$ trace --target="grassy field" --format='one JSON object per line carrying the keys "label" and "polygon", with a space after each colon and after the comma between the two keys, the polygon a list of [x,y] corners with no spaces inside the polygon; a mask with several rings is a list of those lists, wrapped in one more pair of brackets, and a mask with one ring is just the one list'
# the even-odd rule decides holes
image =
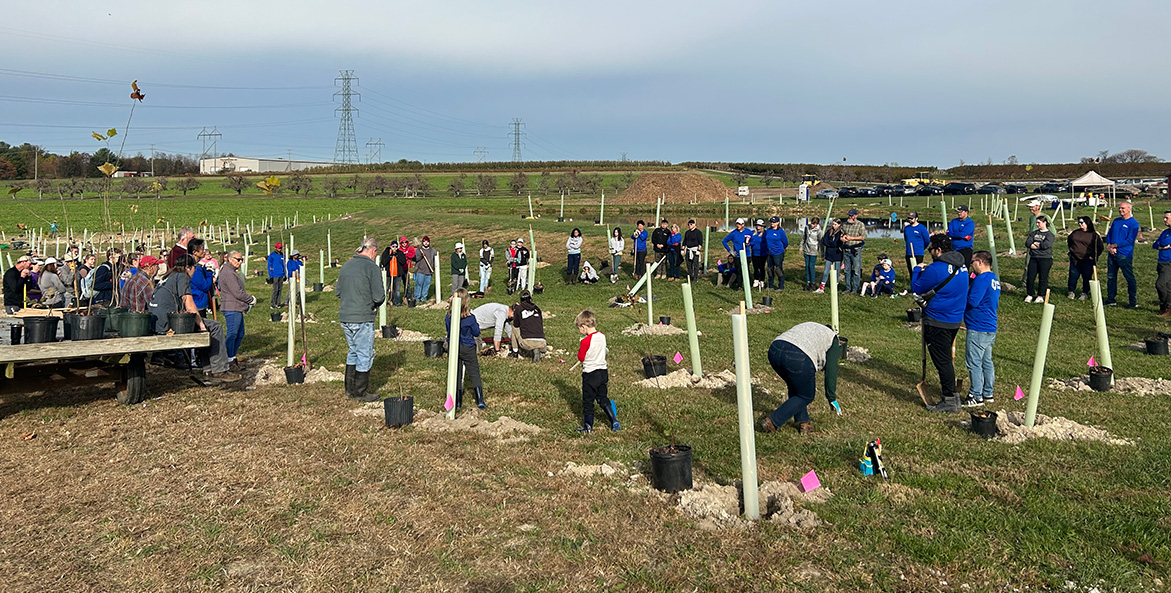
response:
{"label": "grassy field", "polygon": [[[740,479],[735,392],[638,388],[642,355],[687,353],[686,336],[629,337],[620,330],[646,318],[645,308],[605,308],[615,285],[565,286],[559,281],[569,228],[548,205],[536,221],[519,219],[528,202],[515,199],[266,200],[211,197],[177,204],[173,220],[261,217],[266,213],[355,213],[353,218],[294,228],[297,249],[314,255],[331,232],[335,257],[343,257],[362,237],[431,236],[446,259],[454,242],[488,239],[499,249],[533,225],[538,252],[551,265],[538,272],[548,290],[536,301],[555,317],[545,323],[553,347],[572,351],[578,338],[570,320],[582,308],[594,309],[610,343],[610,388],[625,430],[580,437],[580,375],[553,355],[539,363],[501,359],[481,361],[489,410],[463,412],[493,420],[504,415],[544,428],[527,442],[506,442],[468,434],[384,429],[379,418],[354,415],[340,383],[247,390],[197,388],[179,373],[150,370],[154,398],[131,408],[116,403],[110,390],[7,396],[0,403],[0,493],[8,502],[0,512],[0,566],[11,591],[168,590],[377,590],[549,591],[619,589],[650,591],[790,590],[993,591],[1052,589],[1159,590],[1171,575],[1171,509],[1168,504],[1171,397],[1041,390],[1040,412],[1103,428],[1135,445],[1033,440],[1017,445],[983,441],[958,425],[967,415],[932,415],[918,401],[919,333],[904,326],[909,299],[841,298],[842,334],[874,356],[867,363],[843,363],[838,393],[846,415],[835,417],[820,396],[810,409],[817,432],[799,436],[791,427],[755,437],[761,480],[792,480],[815,468],[834,497],[809,507],[827,524],[805,532],[771,524],[709,533],[675,509],[674,502],[602,477],[588,480],[557,475],[566,463],[622,462],[640,468],[648,448],[674,441],[694,446],[696,482],[730,484]],[[829,320],[829,298],[800,291],[800,257],[793,249],[786,260],[789,283],[770,314],[748,316],[752,374],[761,383],[753,404],[758,418],[783,401],[784,389],[764,355],[772,338],[797,322]],[[1146,243],[1136,248],[1140,310],[1107,310],[1118,376],[1166,377],[1167,362],[1126,347],[1170,326],[1153,316],[1154,253]],[[1004,294],[996,352],[998,409],[1024,410],[1011,396],[1016,385],[1028,386],[1041,311],[1017,293]],[[413,394],[418,409],[441,410],[446,361],[423,358],[421,344],[378,340],[373,378],[385,395]],[[1045,377],[1081,375],[1095,347],[1091,306],[1060,297]],[[697,283],[697,313],[705,372],[733,369],[730,316],[743,293]],[[339,371],[346,354],[333,293],[309,293],[309,349],[312,362]],[[264,306],[248,314],[243,357],[284,359],[285,325],[270,323]],[[443,312],[395,308],[389,318],[401,328],[442,335]],[[856,460],[873,437],[882,437],[891,482],[859,475]],[[655,282],[655,314],[684,318],[679,285]],[[584,258],[596,263],[605,255],[604,229],[589,226]],[[668,206],[664,215],[723,217],[722,204],[700,208]],[[566,216],[595,219],[596,204],[583,198],[567,204]],[[1000,258],[1001,277],[1016,284],[1023,259]],[[867,266],[880,250],[901,254],[899,241],[868,241]],[[608,206],[607,217],[651,217],[651,209]],[[734,205],[731,215],[771,214],[774,205]],[[93,201],[68,202],[71,217],[95,216]],[[920,198],[904,205],[936,219],[940,208]],[[264,304],[269,286],[254,276],[247,286]],[[856,203],[873,217],[890,213],[886,203]],[[824,214],[825,202],[781,215]],[[1058,264],[1051,284],[1064,293],[1065,269]],[[1146,227],[1145,205],[1135,210]],[[512,302],[499,290],[491,299]]]}

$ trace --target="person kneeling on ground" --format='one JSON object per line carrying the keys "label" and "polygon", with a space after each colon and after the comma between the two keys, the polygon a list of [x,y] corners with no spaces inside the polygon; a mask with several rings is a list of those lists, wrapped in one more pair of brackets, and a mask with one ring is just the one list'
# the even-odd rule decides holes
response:
{"label": "person kneeling on ground", "polygon": [[760,425],[765,432],[773,432],[792,418],[797,424],[798,433],[803,434],[813,431],[813,426],[806,407],[814,401],[816,393],[816,372],[824,371],[825,396],[837,413],[841,415],[841,409],[836,399],[836,386],[838,367],[842,349],[838,335],[830,326],[813,322],[804,322],[793,327],[774,339],[769,349],[768,360],[774,371],[784,380],[788,389],[788,399],[768,416],[761,420]]}
{"label": "person kneeling on ground", "polygon": [[963,255],[952,250],[952,240],[942,233],[931,236],[928,250],[934,261],[929,265],[925,262],[919,264],[913,271],[911,289],[917,297],[916,302],[925,303],[922,321],[922,341],[940,377],[942,396],[941,401],[927,409],[938,412],[955,413],[960,412],[959,396],[956,392],[956,382],[952,349],[964,315],[969,285],[968,281],[953,281],[958,275],[966,279],[967,273]]}
{"label": "person kneeling on ground", "polygon": [[517,357],[521,351],[532,352],[533,361],[539,361],[542,355],[547,348],[547,344],[543,328],[543,314],[539,306],[532,302],[531,293],[526,290],[520,293],[520,301],[512,307],[511,314],[513,325],[511,336],[512,351],[510,356]]}
{"label": "person kneeling on ground", "polygon": [[893,266],[893,262],[883,254],[880,258],[880,263],[873,268],[870,281],[863,283],[860,295],[865,296],[869,287],[872,297],[876,298],[880,294],[886,294],[895,297],[894,291],[895,273]]}
{"label": "person kneeling on ground", "polygon": [[195,271],[196,265],[195,259],[189,253],[177,256],[175,266],[169,269],[166,276],[152,294],[148,308],[156,334],[166,334],[170,329],[168,313],[191,313],[195,315],[196,324],[200,331],[207,331],[210,338],[210,347],[205,351],[207,360],[203,367],[210,378],[216,382],[232,382],[240,380],[242,376],[229,371],[224,331],[222,325],[216,321],[200,316],[191,293],[191,278]]}
{"label": "person kneeling on ground", "polygon": [[579,281],[584,284],[592,284],[597,282],[600,277],[589,261],[585,261],[582,267],[582,270],[579,276]]}
{"label": "person kneeling on ground", "polygon": [[[462,396],[465,384],[464,378],[466,373],[474,390],[478,409],[486,409],[475,340],[480,336],[480,325],[470,308],[470,295],[466,289],[460,288],[454,292],[452,298],[460,298],[461,306],[459,325],[458,352],[458,365],[457,384],[455,398],[455,410],[462,409]],[[445,317],[445,327],[451,327],[452,317],[450,310]]]}
{"label": "person kneeling on ground", "polygon": [[510,323],[513,317],[512,309],[502,303],[486,303],[470,311],[478,324],[477,343],[487,341],[479,338],[482,332],[492,330],[492,348],[495,353],[500,351],[502,341],[505,335],[509,334],[511,330]]}
{"label": "person kneeling on ground", "polygon": [[370,370],[374,359],[374,330],[376,311],[386,298],[381,269],[374,260],[378,252],[378,241],[370,236],[364,240],[354,256],[341,267],[335,286],[335,293],[340,301],[338,319],[348,345],[345,374],[346,396],[364,402],[377,401],[381,397],[376,393],[368,391]]}

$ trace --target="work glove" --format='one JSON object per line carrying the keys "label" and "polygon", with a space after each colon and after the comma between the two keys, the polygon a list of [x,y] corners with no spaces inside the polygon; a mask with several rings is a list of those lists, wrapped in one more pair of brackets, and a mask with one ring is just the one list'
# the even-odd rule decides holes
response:
{"label": "work glove", "polygon": [[248,301],[249,306],[253,305],[257,302],[257,298],[254,296],[250,296],[249,299],[249,303]]}

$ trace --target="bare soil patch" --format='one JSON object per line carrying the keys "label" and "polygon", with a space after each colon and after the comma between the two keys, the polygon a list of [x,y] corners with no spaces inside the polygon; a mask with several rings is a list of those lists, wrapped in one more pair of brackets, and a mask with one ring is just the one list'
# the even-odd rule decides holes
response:
{"label": "bare soil patch", "polygon": [[674,335],[685,334],[687,330],[671,325],[649,325],[639,322],[622,330],[622,334],[632,336],[659,335]]}
{"label": "bare soil patch", "polygon": [[[503,440],[507,442],[520,442],[527,441],[528,437],[541,433],[542,429],[538,426],[519,421],[507,416],[500,416],[496,421],[489,421],[470,411],[458,413],[454,420],[448,420],[445,415],[425,410],[416,409],[413,426],[418,429],[433,432],[469,432]],[[378,404],[380,411],[382,404]]]}
{"label": "bare soil patch", "polygon": [[[1171,395],[1171,380],[1161,378],[1128,377],[1124,378],[1117,378],[1113,387],[1112,391],[1143,396]],[[1051,380],[1050,387],[1057,389],[1092,392],[1089,382],[1089,375],[1082,376],[1068,379],[1061,379],[1055,378]]]}
{"label": "bare soil patch", "polygon": [[847,346],[846,361],[853,363],[864,363],[870,360],[871,356],[866,348],[854,346]]}
{"label": "bare soil patch", "polygon": [[[251,384],[257,386],[286,385],[286,380],[283,367],[278,367],[270,360],[265,360],[257,370]],[[306,374],[304,383],[308,384],[333,381],[344,381],[344,373],[331,371],[322,366],[312,366]]]}
{"label": "bare soil patch", "polygon": [[736,386],[735,374],[727,369],[716,373],[706,373],[701,377],[694,377],[689,369],[683,368],[658,377],[636,381],[634,385],[646,388],[659,388],[663,389],[688,388],[718,389]]}
{"label": "bare soil patch", "polygon": [[729,193],[729,188],[714,178],[698,173],[646,173],[641,175],[623,192],[609,201],[615,204],[638,204],[655,203],[660,197],[665,197],[666,203],[677,204],[687,204],[693,201],[702,202],[722,202]]}
{"label": "bare soil patch", "polygon": [[[833,496],[830,490],[823,487],[807,492],[802,492],[799,485],[791,482],[769,481],[761,484],[759,488],[760,515],[763,520],[800,530],[813,529],[824,524],[813,510],[798,507],[795,503],[823,503]],[[680,493],[678,504],[679,511],[698,520],[700,529],[713,530],[746,527],[752,523],[740,517],[740,502],[743,498],[740,484],[723,486],[712,484],[705,484],[694,489]]]}
{"label": "bare soil patch", "polygon": [[395,341],[408,342],[420,342],[433,339],[431,337],[421,333],[421,332],[399,328],[398,330],[398,334],[394,339]]}
{"label": "bare soil patch", "polygon": [[[1029,439],[1042,438],[1053,440],[1077,440],[1098,441],[1113,445],[1135,445],[1133,440],[1114,437],[1104,430],[1083,424],[1061,417],[1053,417],[1037,414],[1034,427],[1025,427],[1025,413],[1017,411],[1009,412],[1000,409],[997,413],[997,427],[999,434],[993,441],[1011,444],[1019,444]],[[970,419],[960,423],[965,426],[970,425]]]}

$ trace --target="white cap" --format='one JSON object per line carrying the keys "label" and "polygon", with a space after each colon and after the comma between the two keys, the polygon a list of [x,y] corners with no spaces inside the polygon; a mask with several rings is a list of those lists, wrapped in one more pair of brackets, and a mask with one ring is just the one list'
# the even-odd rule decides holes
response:
{"label": "white cap", "polygon": [[764,224],[765,224],[763,219],[757,219],[755,224],[758,226],[764,226]]}
{"label": "white cap", "polygon": [[735,220],[736,224],[745,224],[745,222],[746,222],[744,218],[739,218]]}
{"label": "white cap", "polygon": [[54,264],[59,264],[58,260],[53,257],[50,257],[45,261],[45,265]]}
{"label": "white cap", "polygon": [[520,244],[523,244],[524,242],[523,238],[519,238],[515,241]]}
{"label": "white cap", "polygon": [[455,249],[459,250],[464,248],[464,246],[462,242],[457,242],[455,245]]}

